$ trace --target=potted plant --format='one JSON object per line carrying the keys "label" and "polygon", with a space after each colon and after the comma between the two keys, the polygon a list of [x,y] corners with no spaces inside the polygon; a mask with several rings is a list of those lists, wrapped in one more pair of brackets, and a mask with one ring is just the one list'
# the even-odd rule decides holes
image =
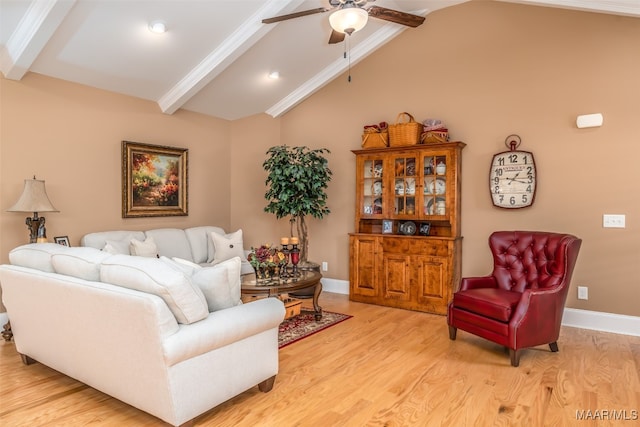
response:
{"label": "potted plant", "polygon": [[310,149],[306,146],[296,147],[282,145],[271,147],[267,152],[268,157],[263,164],[263,168],[268,174],[265,184],[269,187],[265,195],[268,205],[264,208],[265,212],[274,213],[278,219],[286,217],[290,217],[290,235],[294,235],[294,224],[300,241],[300,268],[307,267],[311,264],[308,260],[308,233],[305,218],[308,214],[319,219],[330,213],[330,209],[326,205],[327,196],[325,191],[331,178],[332,173],[328,166],[328,160],[322,155],[331,152],[327,149]]}

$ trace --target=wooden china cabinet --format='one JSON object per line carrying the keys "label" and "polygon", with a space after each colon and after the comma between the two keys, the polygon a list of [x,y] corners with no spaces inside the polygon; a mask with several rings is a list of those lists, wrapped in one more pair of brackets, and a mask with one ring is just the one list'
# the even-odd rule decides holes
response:
{"label": "wooden china cabinet", "polygon": [[350,300],[446,315],[448,303],[460,279],[461,262],[460,207],[460,185],[461,150],[467,145],[461,141],[400,147],[354,150],[356,157],[356,201],[355,232],[350,235]]}

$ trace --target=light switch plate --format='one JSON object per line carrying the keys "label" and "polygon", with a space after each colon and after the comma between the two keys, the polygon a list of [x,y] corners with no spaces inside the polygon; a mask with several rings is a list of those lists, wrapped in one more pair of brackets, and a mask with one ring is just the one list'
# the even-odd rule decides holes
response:
{"label": "light switch plate", "polygon": [[578,293],[578,299],[583,300],[588,300],[588,287],[584,286],[579,286],[577,287]]}
{"label": "light switch plate", "polygon": [[625,215],[617,214],[603,214],[603,228],[625,228]]}

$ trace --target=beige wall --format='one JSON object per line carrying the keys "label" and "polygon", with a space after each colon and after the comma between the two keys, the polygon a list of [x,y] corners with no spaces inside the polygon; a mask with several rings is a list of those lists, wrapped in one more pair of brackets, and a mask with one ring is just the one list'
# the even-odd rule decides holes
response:
{"label": "beige wall", "polygon": [[[353,231],[354,199],[354,157],[350,150],[359,148],[362,125],[386,120],[392,123],[400,111],[410,111],[419,121],[428,117],[442,118],[449,125],[452,137],[468,144],[463,153],[462,192],[463,275],[483,275],[492,267],[485,240],[492,231],[500,229],[534,229],[572,232],[584,240],[568,303],[569,307],[640,316],[637,300],[640,272],[639,192],[640,170],[636,164],[640,90],[639,19],[485,1],[447,8],[429,15],[423,26],[405,32],[352,69],[352,83],[343,75],[281,118],[260,115],[232,122],[181,111],[171,116],[161,114],[156,104],[32,74],[17,82],[0,79],[0,255],[5,263],[8,251],[28,238],[23,214],[5,212],[20,194],[23,180],[35,174],[46,181],[50,198],[61,212],[46,215],[48,236],[69,235],[73,246],[88,231],[216,224],[229,230],[244,229],[246,247],[273,241],[288,233],[288,223],[264,212],[265,174],[261,167],[267,148],[280,143],[330,149],[329,161],[334,175],[328,191],[331,214],[322,221],[310,219],[310,260],[329,262],[328,277],[348,281],[348,233]],[[146,219],[121,219],[120,193],[120,143],[121,139],[190,148],[190,216]],[[538,190],[535,206],[514,212],[492,207],[487,186],[491,155],[504,150],[503,139],[513,132],[523,138],[522,148],[534,152],[539,172]],[[576,129],[576,115],[603,112],[604,127],[593,129]],[[626,230],[601,228],[602,213],[626,214]],[[589,301],[577,301],[575,288],[578,284],[589,286]]]}
{"label": "beige wall", "polygon": [[[383,121],[394,122],[398,112],[409,111],[419,120],[430,117],[441,118],[449,125],[452,137],[468,144],[463,153],[462,190],[463,276],[488,274],[492,263],[486,246],[489,233],[501,229],[534,229],[574,233],[584,240],[567,305],[570,307],[639,316],[637,300],[640,287],[640,168],[636,165],[640,154],[639,133],[640,100],[640,19],[495,2],[473,2],[431,13],[423,26],[407,31],[352,69],[352,83],[343,75],[284,116],[276,129],[262,115],[242,121],[242,129],[252,128],[251,135],[243,139],[234,131],[233,170],[242,170],[232,182],[233,193],[242,192],[243,205],[233,204],[232,226],[251,224],[247,232],[257,244],[260,239],[273,242],[287,230],[283,220],[274,230],[275,218],[262,214],[265,174],[259,166],[274,138],[261,136],[260,128],[287,144],[330,148],[329,161],[335,176],[328,191],[331,213],[324,221],[311,221],[310,259],[329,262],[328,277],[348,280],[348,233],[354,230],[354,157],[350,150],[359,148],[361,125]],[[534,152],[539,173],[536,203],[530,208],[512,211],[492,207],[488,189],[489,164],[494,153],[506,150],[503,139],[512,132],[522,136],[522,149]],[[604,127],[591,129],[576,129],[575,122],[577,115],[599,112],[604,115]],[[603,213],[626,214],[627,229],[602,229]],[[589,301],[577,301],[575,286],[589,286]]]}
{"label": "beige wall", "polygon": [[[29,73],[19,82],[0,79],[0,250],[1,262],[7,262],[9,249],[28,241],[28,231],[24,222],[27,214],[6,212],[21,195],[24,180],[34,176],[45,180],[48,194],[53,204],[61,213],[45,213],[48,238],[67,234],[72,246],[77,246],[82,235],[92,231],[122,229],[144,229],[160,227],[180,227],[213,224],[228,228],[230,221],[230,173],[229,122],[194,113],[181,111],[171,116],[162,114],[155,103],[145,101]],[[121,214],[121,140],[189,148],[189,217],[178,217],[122,219]]]}

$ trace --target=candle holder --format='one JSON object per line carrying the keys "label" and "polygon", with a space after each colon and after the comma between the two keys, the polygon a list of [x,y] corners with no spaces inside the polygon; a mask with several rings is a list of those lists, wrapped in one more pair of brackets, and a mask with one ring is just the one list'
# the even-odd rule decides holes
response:
{"label": "candle holder", "polygon": [[292,244],[292,248],[290,251],[291,260],[292,268],[292,277],[295,277],[299,275],[297,266],[300,260],[300,251],[297,246],[297,244]]}
{"label": "candle holder", "polygon": [[282,247],[282,254],[283,252],[285,258],[284,260],[280,265],[280,277],[285,279],[290,276],[289,275],[288,271],[288,267],[290,256],[290,250],[288,249],[288,245],[283,244]]}

